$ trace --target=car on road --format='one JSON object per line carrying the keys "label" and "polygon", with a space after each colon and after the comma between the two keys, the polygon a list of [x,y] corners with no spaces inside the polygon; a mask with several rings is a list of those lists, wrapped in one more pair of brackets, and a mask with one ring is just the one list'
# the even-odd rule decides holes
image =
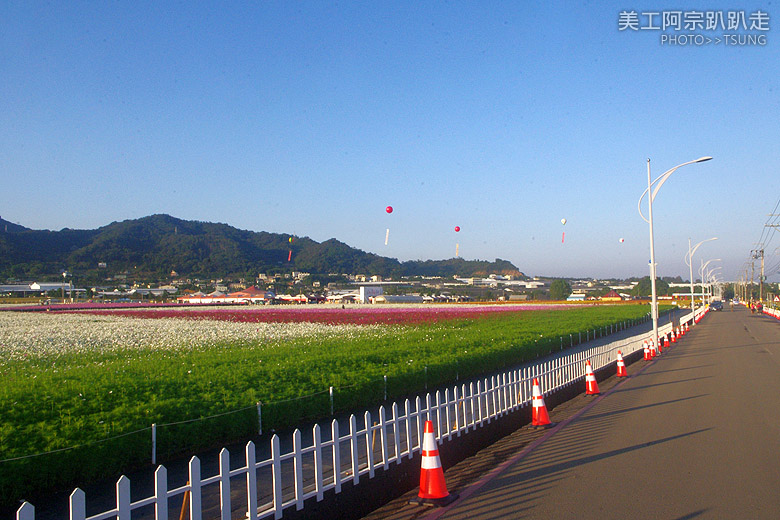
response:
{"label": "car on road", "polygon": [[718,300],[712,301],[709,305],[710,310],[717,311],[719,311],[723,309],[722,301]]}

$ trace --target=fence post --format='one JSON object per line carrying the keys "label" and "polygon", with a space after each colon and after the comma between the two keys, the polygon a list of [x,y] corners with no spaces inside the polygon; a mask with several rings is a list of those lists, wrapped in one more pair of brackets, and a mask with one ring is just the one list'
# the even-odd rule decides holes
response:
{"label": "fence post", "polygon": [[384,401],[387,401],[387,375],[385,375],[383,376],[384,386]]}
{"label": "fence post", "polygon": [[202,502],[201,479],[201,467],[200,460],[194,455],[189,461],[188,467],[189,471],[189,488],[190,492],[189,509],[189,516],[190,520],[202,520]]}
{"label": "fence post", "polygon": [[256,404],[257,408],[258,422],[258,435],[262,437],[262,417],[261,408],[262,404],[259,400]]}
{"label": "fence post", "polygon": [[167,484],[167,469],[163,466],[159,466],[154,474],[155,490],[155,519],[168,519],[168,497],[167,493],[168,489]]}
{"label": "fence post", "polygon": [[329,389],[330,412],[331,416],[335,415],[334,414],[334,397],[333,386],[330,386]]}
{"label": "fence post", "polygon": [[223,447],[219,453],[219,485],[220,507],[220,520],[230,520],[231,516],[230,476],[229,451]]}
{"label": "fence post", "polygon": [[79,488],[77,488],[69,495],[70,520],[86,520],[85,492]]}
{"label": "fence post", "polygon": [[116,518],[119,520],[131,520],[131,495],[130,482],[129,478],[124,475],[122,475],[116,483],[117,507],[117,511]]}
{"label": "fence post", "polygon": [[19,509],[17,510],[16,517],[17,520],[35,520],[35,510],[34,506],[30,503],[25,501]]}
{"label": "fence post", "polygon": [[152,447],[152,454],[151,461],[154,466],[156,463],[156,423],[151,424]]}
{"label": "fence post", "polygon": [[245,454],[247,467],[248,471],[246,475],[246,481],[248,514],[247,516],[249,520],[254,520],[256,516],[258,499],[257,498],[257,482],[256,459],[256,453],[255,444],[250,440],[245,447]]}

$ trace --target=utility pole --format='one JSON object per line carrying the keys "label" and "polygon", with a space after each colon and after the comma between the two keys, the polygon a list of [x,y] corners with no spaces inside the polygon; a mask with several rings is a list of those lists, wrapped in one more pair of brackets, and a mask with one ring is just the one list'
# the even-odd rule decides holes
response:
{"label": "utility pole", "polygon": [[753,256],[751,260],[751,272],[750,293],[750,298],[752,301],[753,291],[754,277],[755,265],[755,261],[754,263],[755,256]]}
{"label": "utility pole", "polygon": [[[760,251],[761,257],[761,266],[760,295],[762,295],[764,277],[764,251],[763,246]],[[780,226],[780,225],[776,224],[765,224],[765,227],[770,228],[774,228],[776,231]],[[769,214],[768,217],[775,217],[780,216],[780,214]],[[764,302],[763,301],[760,296],[760,301]]]}
{"label": "utility pole", "polygon": [[[764,251],[763,247],[760,249],[756,249],[751,251],[753,260],[761,258],[761,267],[759,283],[759,302],[763,302],[763,290],[764,268]],[[753,264],[755,262],[750,262]]]}
{"label": "utility pole", "polygon": [[761,259],[761,268],[760,283],[759,302],[763,302],[763,283],[765,278],[764,273],[764,250],[763,247],[760,251]]}

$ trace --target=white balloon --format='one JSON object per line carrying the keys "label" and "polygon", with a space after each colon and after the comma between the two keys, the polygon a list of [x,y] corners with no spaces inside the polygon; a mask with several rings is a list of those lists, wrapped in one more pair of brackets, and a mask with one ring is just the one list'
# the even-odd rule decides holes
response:
{"label": "white balloon", "polygon": [[568,219],[563,218],[562,220],[561,218],[561,222],[564,226],[566,224],[567,220]]}

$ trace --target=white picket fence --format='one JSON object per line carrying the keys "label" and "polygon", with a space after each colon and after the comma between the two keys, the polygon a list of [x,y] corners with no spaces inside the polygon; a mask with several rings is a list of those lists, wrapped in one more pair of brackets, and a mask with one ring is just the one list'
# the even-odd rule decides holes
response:
{"label": "white picket fence", "polygon": [[[615,361],[618,349],[626,356],[643,348],[643,342],[651,337],[650,332],[577,352],[561,355],[529,366],[458,386],[404,402],[402,411],[396,402],[388,408],[379,407],[377,421],[367,410],[359,427],[355,414],[349,417],[349,431],[342,434],[337,420],[332,421],[328,439],[324,438],[319,424],[313,427],[311,444],[303,446],[301,431],[297,429],[293,432],[291,452],[281,453],[279,436],[273,435],[270,441],[270,458],[257,461],[254,442],[246,444],[243,466],[231,470],[229,453],[225,448],[219,453],[219,473],[204,478],[201,473],[201,462],[196,456],[189,460],[189,479],[188,484],[169,490],[167,469],[160,464],[154,474],[154,495],[135,501],[131,499],[130,480],[124,475],[116,482],[116,508],[87,517],[85,493],[77,487],[70,496],[70,520],[100,520],[112,518],[131,520],[131,513],[139,509],[154,507],[154,519],[166,520],[170,517],[169,500],[181,505],[186,493],[190,520],[202,520],[204,490],[218,488],[221,520],[240,517],[250,519],[281,518],[285,509],[292,507],[301,511],[305,500],[313,498],[320,502],[328,490],[340,493],[345,482],[359,484],[361,477],[373,478],[377,469],[387,469],[420,451],[424,420],[433,420],[438,443],[464,435],[502,416],[530,405],[532,380],[537,377],[545,395],[584,380],[586,359],[597,370]],[[35,520],[35,507],[26,501],[17,511],[16,520]],[[241,507],[231,507],[232,492],[243,497]],[[659,327],[659,335],[665,335],[672,331],[672,323]],[[689,312],[679,323],[692,322]],[[696,319],[707,310],[697,310]]]}

